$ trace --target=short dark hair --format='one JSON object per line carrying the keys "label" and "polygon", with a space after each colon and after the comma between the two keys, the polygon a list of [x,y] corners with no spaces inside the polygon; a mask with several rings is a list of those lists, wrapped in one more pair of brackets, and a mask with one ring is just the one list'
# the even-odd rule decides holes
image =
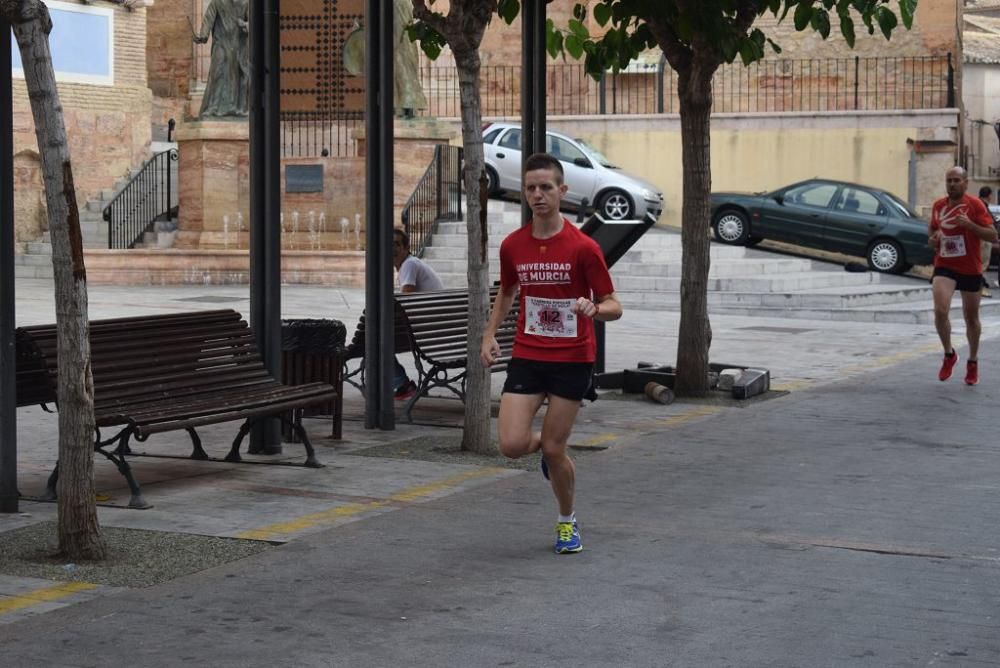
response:
{"label": "short dark hair", "polygon": [[394,228],[394,235],[399,237],[404,248],[409,248],[410,242],[409,235],[402,229]]}
{"label": "short dark hair", "polygon": [[525,173],[538,170],[550,170],[555,172],[557,184],[562,185],[564,178],[564,170],[559,160],[550,154],[546,153],[535,153],[528,157],[525,163],[524,169]]}
{"label": "short dark hair", "polygon": [[991,186],[982,186],[979,190],[979,198],[987,198],[991,197],[993,192]]}

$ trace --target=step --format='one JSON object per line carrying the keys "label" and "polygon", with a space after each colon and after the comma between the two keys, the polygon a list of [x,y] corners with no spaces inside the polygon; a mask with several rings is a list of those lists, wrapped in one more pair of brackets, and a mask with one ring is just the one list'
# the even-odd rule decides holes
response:
{"label": "step", "polygon": [[150,152],[151,156],[154,156],[165,151],[177,149],[177,142],[157,141],[153,140],[150,145]]}
{"label": "step", "polygon": [[54,270],[50,262],[47,266],[37,265],[21,265],[15,264],[14,269],[14,274],[15,278],[44,279],[52,279],[54,276]]}
{"label": "step", "polygon": [[[511,222],[496,222],[488,220],[487,231],[490,236],[500,236],[504,237],[518,230],[521,227],[519,221]],[[435,228],[435,236],[439,234],[459,235],[466,236],[467,232],[467,223],[464,221],[459,221],[453,222],[450,221],[446,222],[438,222]]]}
{"label": "step", "polygon": [[[709,278],[723,278],[737,276],[766,276],[793,273],[811,272],[813,264],[810,260],[800,259],[713,259],[709,268]],[[675,261],[663,262],[619,262],[610,269],[613,277],[650,277],[665,278],[680,277],[684,274],[679,257]]]}
{"label": "step", "polygon": [[[751,315],[757,317],[774,317],[799,319],[864,322],[933,325],[934,315],[930,298],[922,300],[883,305],[836,309],[810,308],[734,308],[724,307],[714,312],[730,315]],[[982,300],[979,315],[984,318],[1000,317],[1000,301],[990,300]],[[962,322],[962,309],[959,301],[955,299],[949,313],[953,322]]]}
{"label": "step", "polygon": [[[647,247],[638,244],[625,253],[615,266],[624,263],[664,263],[681,264],[681,249]],[[422,258],[432,263],[438,260],[452,260],[463,259],[467,257],[467,249],[465,245],[459,246],[446,246],[433,243],[436,239],[432,237],[432,243],[424,249]],[[711,261],[733,260],[746,257],[746,249],[742,247],[718,245],[711,247]],[[493,258],[499,257],[497,253],[492,253]],[[787,259],[783,256],[777,256],[776,259]]]}

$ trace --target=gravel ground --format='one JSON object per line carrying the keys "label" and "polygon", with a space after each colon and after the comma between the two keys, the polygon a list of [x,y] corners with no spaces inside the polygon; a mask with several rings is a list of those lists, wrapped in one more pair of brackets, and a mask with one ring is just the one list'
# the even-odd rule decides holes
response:
{"label": "gravel ground", "polygon": [[108,549],[108,558],[101,562],[68,564],[66,560],[52,557],[58,547],[55,522],[44,522],[3,533],[0,537],[0,574],[63,581],[78,581],[119,587],[142,588],[162,583],[178,577],[244,558],[274,547],[265,542],[133,529],[102,527],[101,531]]}

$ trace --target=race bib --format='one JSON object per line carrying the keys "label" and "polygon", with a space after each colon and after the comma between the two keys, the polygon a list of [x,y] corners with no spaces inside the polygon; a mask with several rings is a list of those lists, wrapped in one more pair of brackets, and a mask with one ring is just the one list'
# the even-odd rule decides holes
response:
{"label": "race bib", "polygon": [[945,258],[966,256],[966,241],[964,235],[951,235],[949,236],[942,236],[940,246],[939,255]]}
{"label": "race bib", "polygon": [[525,322],[525,333],[530,335],[550,337],[568,338],[577,336],[577,314],[570,310],[576,299],[550,299],[535,297],[527,297],[526,301]]}

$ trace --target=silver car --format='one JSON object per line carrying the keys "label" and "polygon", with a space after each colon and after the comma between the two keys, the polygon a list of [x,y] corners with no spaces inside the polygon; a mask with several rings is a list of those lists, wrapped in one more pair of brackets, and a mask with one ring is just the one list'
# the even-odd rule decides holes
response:
{"label": "silver car", "polygon": [[[574,139],[560,133],[548,131],[546,135],[547,152],[559,159],[563,167],[568,190],[564,202],[577,209],[584,201],[604,218],[614,220],[641,219],[649,212],[658,219],[663,209],[663,195],[656,186],[624,172],[613,164],[597,150],[579,139]],[[484,143],[488,188],[491,195],[498,195],[505,191],[519,194],[521,190],[521,130],[519,125],[492,122],[484,128]]]}

